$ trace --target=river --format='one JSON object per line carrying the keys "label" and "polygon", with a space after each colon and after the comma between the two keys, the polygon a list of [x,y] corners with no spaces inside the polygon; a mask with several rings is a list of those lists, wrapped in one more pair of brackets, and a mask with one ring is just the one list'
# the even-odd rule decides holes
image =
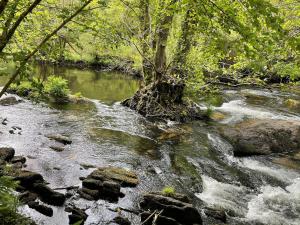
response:
{"label": "river", "polygon": [[[133,95],[138,87],[138,81],[128,76],[113,72],[98,72],[67,68],[35,68],[35,73],[38,77],[53,73],[68,79],[72,93],[80,92],[93,102],[87,106],[72,105],[65,107],[33,103],[28,100],[13,106],[0,106],[0,119],[8,118],[8,126],[0,125],[0,140],[1,146],[10,146],[16,149],[17,155],[27,156],[27,169],[41,173],[52,188],[56,188],[82,184],[78,177],[87,176],[93,169],[83,169],[81,164],[89,164],[97,166],[118,166],[136,171],[141,182],[136,188],[123,188],[122,190],[126,195],[115,204],[101,200],[92,202],[81,199],[73,199],[72,203],[87,210],[88,218],[85,224],[106,224],[114,218],[116,213],[110,210],[119,206],[126,208],[136,208],[140,199],[140,194],[149,191],[160,191],[166,186],[173,186],[179,192],[194,196],[193,202],[200,210],[204,205],[225,209],[229,216],[228,224],[300,225],[300,161],[289,163],[278,163],[285,155],[256,156],[241,158],[234,157],[232,146],[219,135],[217,127],[226,127],[249,118],[296,121],[300,120],[300,108],[290,109],[283,104],[287,98],[300,99],[300,94],[296,92],[264,89],[223,89],[222,94],[222,103],[213,107],[215,112],[222,113],[223,117],[217,121],[207,123],[200,121],[185,124],[156,122],[149,121],[131,110],[120,105],[120,101]],[[53,207],[55,216],[48,218],[24,206],[18,210],[34,219],[38,224],[53,225],[68,225],[68,217],[63,207]],[[50,140],[44,136],[53,133],[59,133],[69,135],[74,142],[62,152],[56,152],[50,149]],[[22,135],[10,134],[9,129],[13,126],[22,127]],[[127,215],[134,224],[139,224],[137,217],[128,213]],[[197,103],[205,109],[205,104],[200,98]],[[5,82],[6,77],[0,77],[0,86]]]}

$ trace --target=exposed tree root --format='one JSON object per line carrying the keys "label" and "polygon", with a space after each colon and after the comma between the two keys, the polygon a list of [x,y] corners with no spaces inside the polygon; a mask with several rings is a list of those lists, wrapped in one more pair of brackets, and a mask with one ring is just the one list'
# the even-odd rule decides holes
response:
{"label": "exposed tree root", "polygon": [[195,103],[188,101],[183,100],[183,96],[185,84],[181,82],[178,82],[173,79],[169,79],[167,80],[157,81],[150,84],[137,92],[133,97],[122,102],[123,105],[135,110],[144,116],[148,118],[166,119],[174,121],[185,122],[194,120],[198,120],[205,119],[205,113],[200,111],[199,107]]}

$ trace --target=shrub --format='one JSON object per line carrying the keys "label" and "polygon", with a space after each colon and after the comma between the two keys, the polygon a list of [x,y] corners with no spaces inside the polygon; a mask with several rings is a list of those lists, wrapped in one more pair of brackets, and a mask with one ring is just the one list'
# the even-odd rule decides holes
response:
{"label": "shrub", "polygon": [[163,188],[162,192],[164,195],[171,196],[175,194],[175,189],[172,187],[168,187],[170,186]]}
{"label": "shrub", "polygon": [[70,92],[69,88],[68,87],[68,81],[65,79],[61,77],[53,76],[49,76],[45,84],[44,89],[45,93],[52,97],[56,99],[65,98],[67,97]]}

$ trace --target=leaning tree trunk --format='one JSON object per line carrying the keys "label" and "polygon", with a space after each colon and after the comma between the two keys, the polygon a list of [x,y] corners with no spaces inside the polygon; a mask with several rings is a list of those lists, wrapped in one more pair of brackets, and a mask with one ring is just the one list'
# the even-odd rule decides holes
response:
{"label": "leaning tree trunk", "polygon": [[151,50],[150,49],[150,43],[151,25],[149,8],[149,4],[150,4],[149,0],[140,0],[140,27],[141,45],[142,55],[143,59],[142,64],[143,71],[144,81],[146,85],[150,83],[151,83],[153,76],[153,67],[151,62],[151,58],[152,58],[150,54]]}

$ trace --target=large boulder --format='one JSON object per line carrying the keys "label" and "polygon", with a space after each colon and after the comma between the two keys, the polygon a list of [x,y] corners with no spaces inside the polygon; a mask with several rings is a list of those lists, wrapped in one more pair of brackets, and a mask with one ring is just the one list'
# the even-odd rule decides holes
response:
{"label": "large boulder", "polygon": [[0,147],[0,159],[6,161],[11,161],[9,160],[13,159],[15,152],[16,151],[12,148],[8,147]]}
{"label": "large boulder", "polygon": [[271,120],[254,120],[250,120],[244,121],[232,127],[227,127],[222,129],[222,135],[233,145],[234,149],[234,155],[237,156],[265,155],[273,153],[279,153],[295,151],[300,148],[300,121]]}
{"label": "large boulder", "polygon": [[[146,224],[152,224],[153,219],[145,220],[151,215],[157,214],[158,216],[156,223],[158,225],[174,224],[191,225],[202,224],[202,219],[200,214],[196,208],[190,203],[181,201],[172,197],[173,196],[167,196],[162,194],[154,193],[148,193],[143,196],[143,199],[139,206],[146,212],[141,215],[142,222]],[[188,198],[183,198],[186,199]]]}

